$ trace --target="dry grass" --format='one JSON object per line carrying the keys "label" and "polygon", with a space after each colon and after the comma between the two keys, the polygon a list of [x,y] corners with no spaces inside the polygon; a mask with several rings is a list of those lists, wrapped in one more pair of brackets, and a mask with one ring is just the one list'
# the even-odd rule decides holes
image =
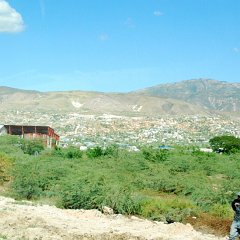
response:
{"label": "dry grass", "polygon": [[202,232],[207,233],[213,234],[217,236],[224,236],[228,235],[232,221],[231,219],[225,219],[218,217],[213,216],[205,213],[202,213],[197,219],[190,217],[184,221],[186,221],[186,223],[190,223],[195,229]]}

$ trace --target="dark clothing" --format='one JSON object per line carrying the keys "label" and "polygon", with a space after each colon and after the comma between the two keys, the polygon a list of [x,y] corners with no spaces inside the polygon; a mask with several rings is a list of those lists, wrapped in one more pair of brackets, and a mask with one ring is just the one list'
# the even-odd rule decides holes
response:
{"label": "dark clothing", "polygon": [[232,203],[232,209],[233,209],[235,213],[234,216],[234,220],[239,221],[240,223],[240,198],[235,199]]}
{"label": "dark clothing", "polygon": [[236,240],[240,232],[240,197],[239,197],[233,201],[232,204],[232,209],[233,209],[235,213],[234,214],[234,219],[232,223],[230,231],[229,240]]}
{"label": "dark clothing", "polygon": [[236,213],[236,203],[239,203],[240,205],[240,198],[235,199],[232,203],[232,208]]}

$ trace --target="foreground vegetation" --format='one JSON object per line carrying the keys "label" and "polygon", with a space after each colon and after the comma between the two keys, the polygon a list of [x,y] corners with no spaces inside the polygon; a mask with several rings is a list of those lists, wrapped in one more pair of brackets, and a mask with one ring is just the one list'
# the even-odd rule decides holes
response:
{"label": "foreground vegetation", "polygon": [[57,205],[58,207],[75,209],[80,208],[88,209],[95,208],[100,209],[104,206],[110,206],[116,213],[141,215],[150,219],[170,222],[175,221],[184,221],[192,217],[198,217],[207,214],[212,217],[224,219],[231,219],[232,215],[230,204],[239,188],[240,154],[236,151],[232,154],[205,153],[194,147],[183,148],[177,147],[171,150],[160,150],[147,147],[138,152],[130,152],[120,149],[115,146],[110,146],[105,149],[99,147],[83,152],[73,147],[62,149],[58,148],[51,150],[47,149],[43,150],[39,142],[31,143],[12,136],[0,137],[0,184],[8,185],[8,194],[19,199],[36,200]]}

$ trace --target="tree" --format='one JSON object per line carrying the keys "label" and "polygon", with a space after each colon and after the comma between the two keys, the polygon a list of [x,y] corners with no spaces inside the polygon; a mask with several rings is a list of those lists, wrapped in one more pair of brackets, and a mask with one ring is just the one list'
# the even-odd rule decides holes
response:
{"label": "tree", "polygon": [[214,137],[208,141],[212,149],[217,152],[217,151],[221,150],[223,153],[227,153],[228,154],[233,153],[240,150],[240,138],[235,138],[237,137],[226,135],[222,135],[224,136],[218,136]]}

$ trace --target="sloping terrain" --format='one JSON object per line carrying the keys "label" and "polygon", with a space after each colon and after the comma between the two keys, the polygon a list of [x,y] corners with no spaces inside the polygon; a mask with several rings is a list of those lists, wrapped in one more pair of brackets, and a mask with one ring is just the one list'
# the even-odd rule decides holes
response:
{"label": "sloping terrain", "polygon": [[195,79],[191,80],[184,81],[168,84],[163,84],[155,86],[138,91],[139,93],[148,94],[154,96],[158,96],[172,98],[184,101],[201,106],[206,108],[223,112],[240,112],[240,83],[231,83],[225,82],[209,79]]}
{"label": "sloping terrain", "polygon": [[110,240],[114,239],[123,240],[127,239],[132,240],[136,239],[141,240],[145,239],[152,240],[223,240],[223,237],[218,237],[209,234],[205,234],[195,231],[191,225],[189,224],[184,225],[179,223],[167,224],[160,222],[154,222],[134,217],[125,217],[121,215],[105,215],[96,210],[63,210],[55,207],[44,205],[35,205],[30,202],[17,202],[11,198],[0,197],[0,240],[4,239],[15,240],[70,240]]}
{"label": "sloping terrain", "polygon": [[29,91],[5,87],[0,87],[0,111],[15,110],[35,112],[55,112],[60,113],[73,112],[83,114],[101,114],[132,115],[178,115],[180,114],[185,115],[208,114],[217,113],[229,115],[229,111],[234,115],[239,115],[240,111],[240,83],[230,83],[207,79],[195,79],[168,84],[162,84],[134,92],[128,93],[113,93],[74,91],[50,92]]}
{"label": "sloping terrain", "polygon": [[61,113],[72,112],[84,114],[101,114],[105,113],[109,114],[128,115],[155,115],[168,114],[172,115],[183,114],[190,114],[207,113],[204,109],[183,101],[168,98],[164,98],[153,96],[146,96],[140,93],[111,93],[89,92],[76,91],[64,92],[38,92],[10,90],[6,91],[6,88],[0,88],[0,101],[1,107],[0,111],[17,110],[35,112],[54,112]]}

